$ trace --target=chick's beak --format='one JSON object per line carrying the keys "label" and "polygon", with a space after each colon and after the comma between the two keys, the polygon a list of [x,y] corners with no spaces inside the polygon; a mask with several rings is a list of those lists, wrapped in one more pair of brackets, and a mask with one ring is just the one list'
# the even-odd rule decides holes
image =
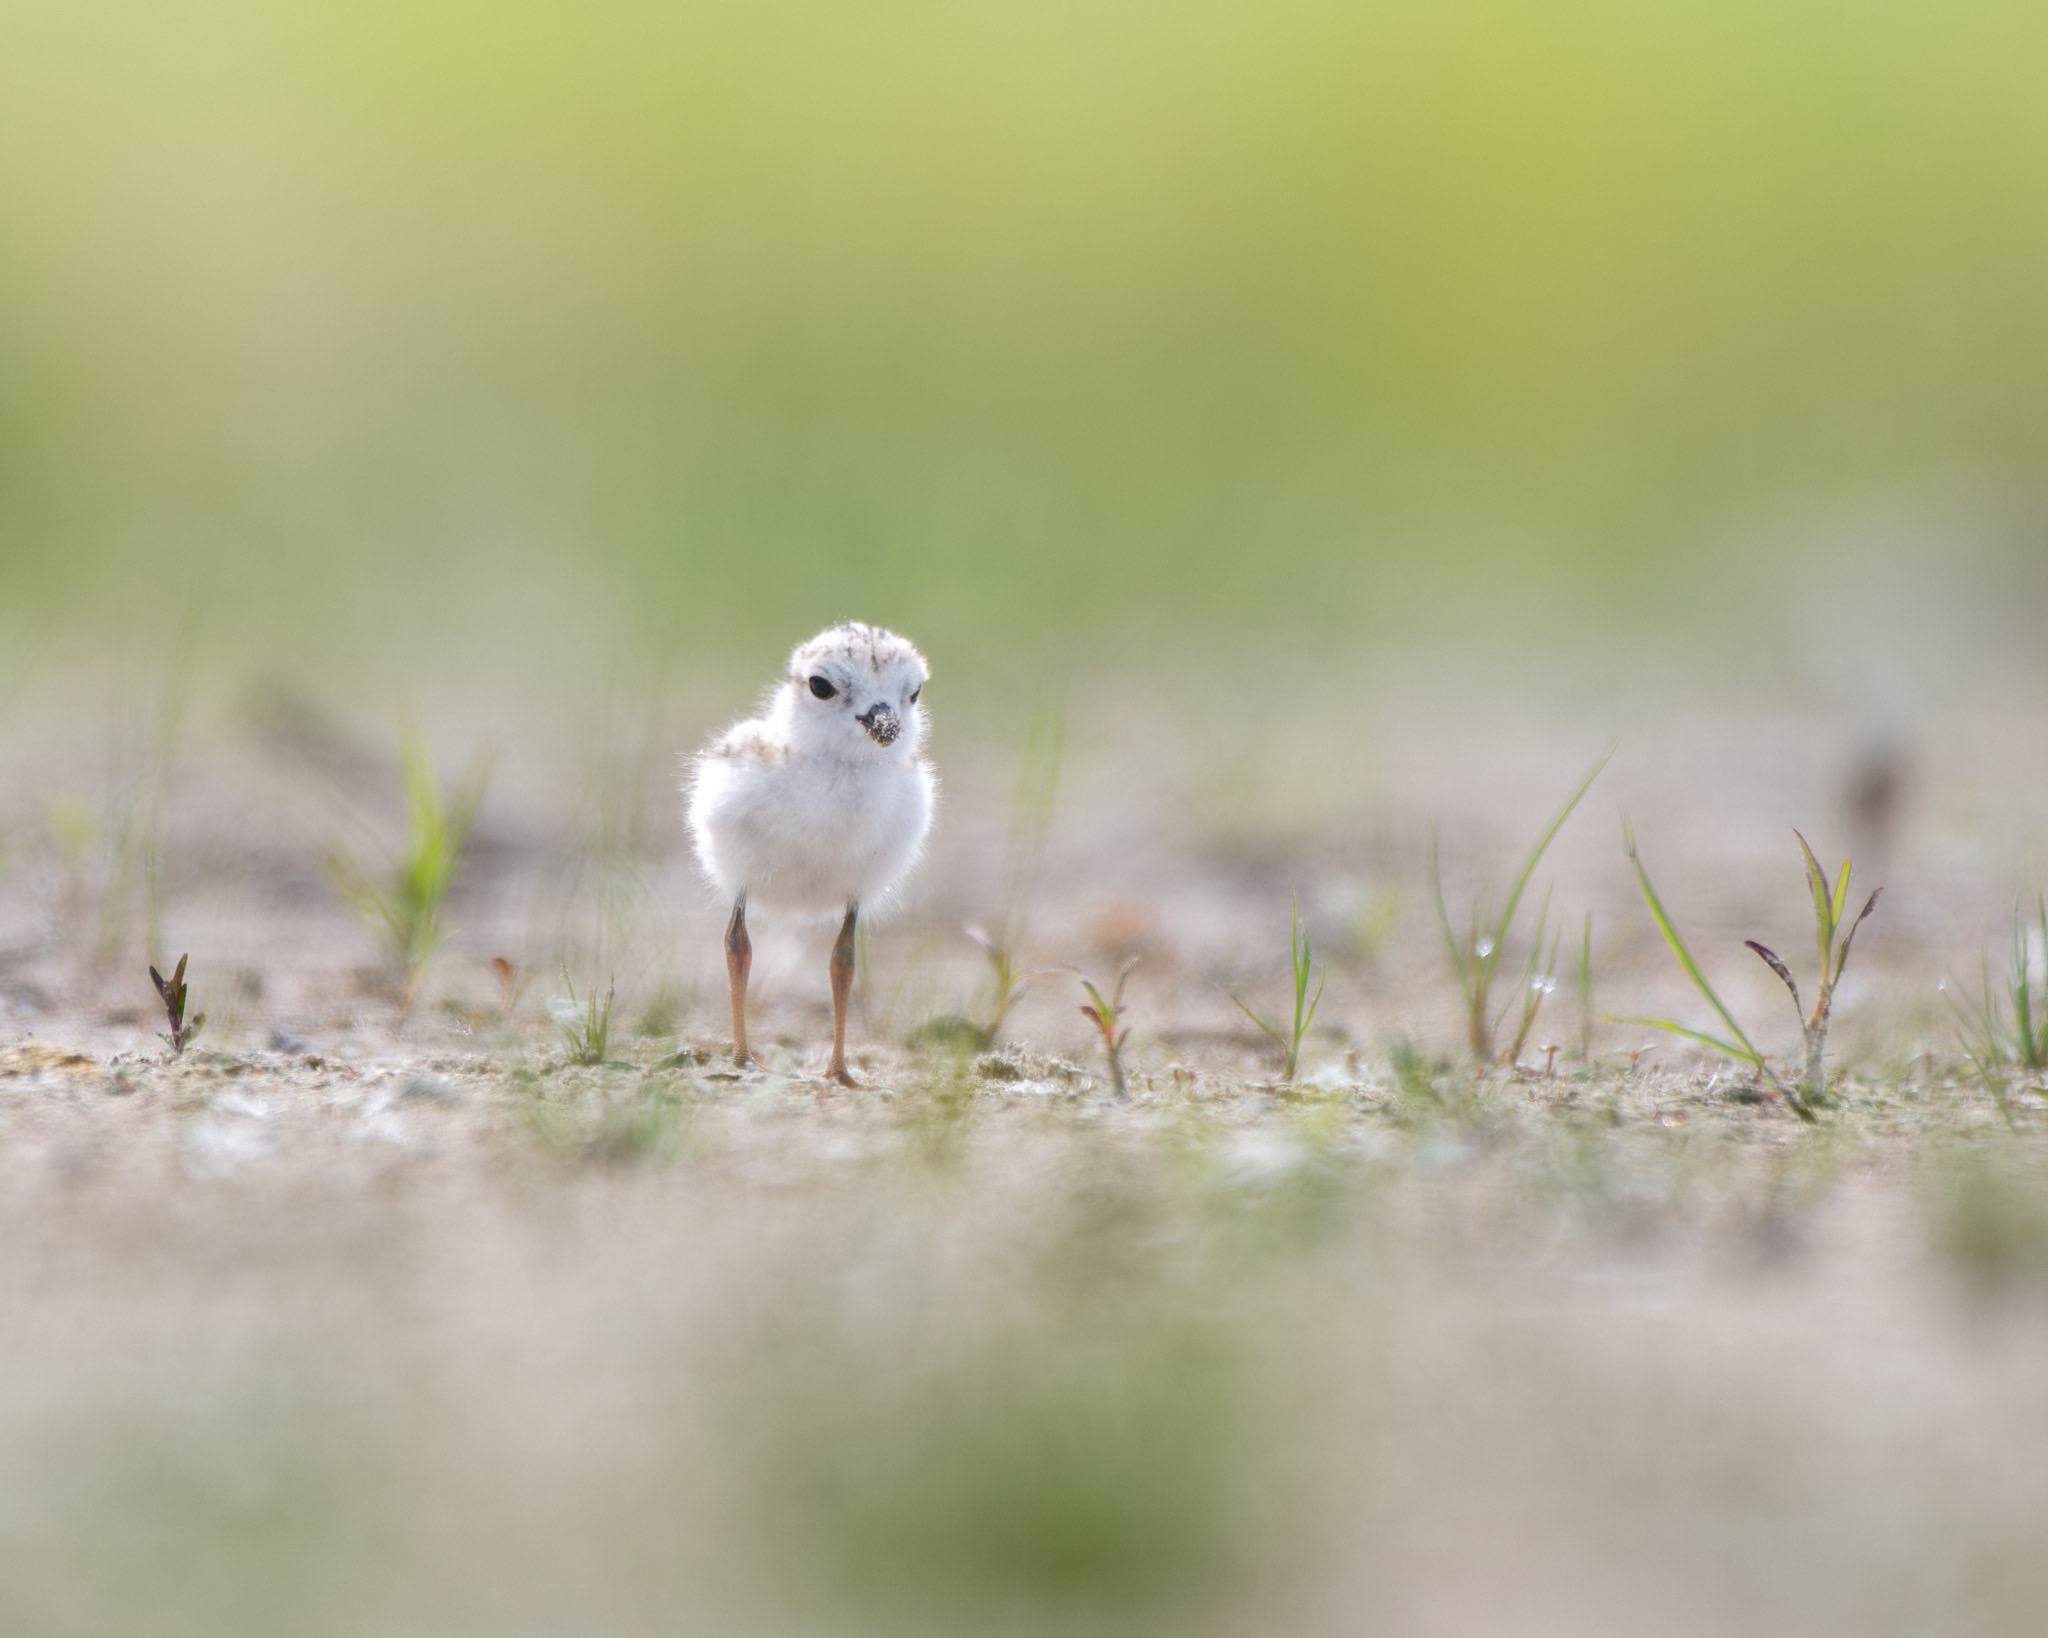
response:
{"label": "chick's beak", "polygon": [[890,746],[900,733],[900,722],[893,709],[886,702],[877,702],[865,713],[856,718],[872,739],[882,746]]}

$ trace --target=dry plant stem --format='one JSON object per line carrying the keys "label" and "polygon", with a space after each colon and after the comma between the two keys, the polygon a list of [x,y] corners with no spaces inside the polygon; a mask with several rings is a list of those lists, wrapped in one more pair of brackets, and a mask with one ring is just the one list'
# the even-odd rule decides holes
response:
{"label": "dry plant stem", "polygon": [[834,1018],[833,1046],[828,1072],[829,1078],[843,1085],[854,1086],[858,1084],[845,1065],[845,1038],[849,999],[856,966],[856,937],[858,902],[850,902],[832,951],[830,973]]}
{"label": "dry plant stem", "polygon": [[735,1067],[744,1068],[751,1062],[747,1044],[745,1021],[745,999],[751,963],[751,945],[745,921],[746,898],[743,894],[736,902],[724,938],[728,972],[732,1018],[733,1050],[732,1061]]}

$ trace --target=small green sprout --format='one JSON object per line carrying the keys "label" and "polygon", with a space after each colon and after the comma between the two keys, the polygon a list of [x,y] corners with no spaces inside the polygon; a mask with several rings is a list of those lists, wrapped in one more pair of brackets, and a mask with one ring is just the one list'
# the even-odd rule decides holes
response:
{"label": "small green sprout", "polygon": [[1622,820],[1626,853],[1633,865],[1644,900],[1672,952],[1705,999],[1711,1004],[1733,1035],[1733,1041],[1658,1018],[1621,1018],[1614,1022],[1641,1024],[1693,1039],[1757,1070],[1803,1120],[1813,1121],[1815,1109],[1828,1103],[1823,1059],[1834,993],[1846,966],[1855,933],[1875,908],[1883,888],[1874,890],[1853,922],[1842,932],[1851,868],[1846,858],[1832,886],[1805,838],[1795,830],[1813,900],[1820,965],[1819,993],[1810,1015],[1803,1008],[1796,983],[1787,965],[1771,950],[1753,939],[1744,942],[1787,986],[1800,1021],[1804,1048],[1803,1071],[1796,1086],[1788,1087],[1745,1033],[1709,983],[1663,907],[1640,859],[1633,832],[1624,816]]}
{"label": "small green sprout", "polygon": [[1290,950],[1293,986],[1293,1014],[1290,1029],[1285,1033],[1261,1017],[1234,995],[1230,998],[1260,1030],[1282,1049],[1285,1056],[1281,1078],[1282,1084],[1292,1084],[1296,1074],[1301,1044],[1310,1027],[1327,978],[1326,970],[1317,983],[1314,995],[1309,996],[1308,987],[1313,961],[1311,946],[1301,922],[1297,895],[1293,905],[1290,933]]}
{"label": "small green sprout", "polygon": [[1126,1011],[1122,999],[1129,973],[1137,963],[1136,957],[1125,962],[1119,972],[1113,989],[1107,999],[1093,983],[1084,977],[1080,980],[1089,997],[1089,1002],[1079,1009],[1102,1036],[1115,1096],[1121,1099],[1127,1095],[1127,1084],[1121,1054],[1130,1034],[1129,1028],[1118,1031],[1117,1024]]}
{"label": "small green sprout", "polygon": [[185,977],[188,955],[181,955],[170,978],[166,980],[153,965],[149,967],[149,975],[164,1007],[170,1031],[160,1036],[171,1048],[174,1056],[181,1056],[185,1048],[203,1029],[207,1021],[206,1013],[195,1014],[188,1023],[184,1018],[188,992]]}
{"label": "small green sprout", "polygon": [[440,922],[440,911],[488,781],[488,763],[475,762],[450,799],[444,800],[425,742],[410,718],[401,723],[401,755],[407,803],[408,831],[404,852],[378,877],[342,850],[330,850],[323,861],[340,897],[381,935],[400,973],[403,1010],[409,1015],[429,959],[452,934]]}
{"label": "small green sprout", "polygon": [[[1443,893],[1436,838],[1432,835],[1430,866],[1434,899],[1447,949],[1465,1003],[1469,1047],[1475,1062],[1483,1066],[1495,1062],[1495,1037],[1512,1001],[1495,1013],[1491,1001],[1492,989],[1519,904],[1529,882],[1552,840],[1618,748],[1610,743],[1534,845],[1498,915],[1493,915],[1490,887],[1484,904],[1474,901],[1467,931],[1462,940],[1450,921]],[[1537,943],[1540,947],[1543,929],[1539,928]]]}
{"label": "small green sprout", "polygon": [[1844,971],[1855,934],[1876,907],[1883,887],[1873,890],[1855,919],[1843,930],[1852,863],[1845,858],[1832,885],[1806,839],[1795,829],[1814,903],[1820,978],[1815,1004],[1809,1015],[1802,1008],[1797,985],[1784,961],[1758,941],[1748,940],[1744,944],[1761,958],[1786,985],[1800,1021],[1805,1052],[1801,1095],[1811,1103],[1826,1102],[1824,1052],[1834,993]]}
{"label": "small green sprout", "polygon": [[615,995],[615,983],[609,985],[601,1005],[593,985],[585,998],[579,1001],[565,963],[560,970],[566,995],[550,998],[549,1013],[564,1041],[571,1062],[582,1065],[598,1065],[608,1061],[609,1033]]}

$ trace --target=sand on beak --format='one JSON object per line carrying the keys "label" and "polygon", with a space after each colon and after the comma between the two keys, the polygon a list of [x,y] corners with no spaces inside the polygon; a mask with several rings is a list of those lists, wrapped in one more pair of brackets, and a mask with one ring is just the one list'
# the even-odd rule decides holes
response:
{"label": "sand on beak", "polygon": [[892,708],[884,702],[878,702],[865,713],[855,718],[878,744],[886,747],[894,742],[900,731],[900,721]]}

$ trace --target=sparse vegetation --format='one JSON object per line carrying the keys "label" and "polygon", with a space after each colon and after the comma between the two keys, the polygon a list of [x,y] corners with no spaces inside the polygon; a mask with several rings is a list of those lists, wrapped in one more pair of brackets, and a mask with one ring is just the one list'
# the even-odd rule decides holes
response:
{"label": "sparse vegetation", "polygon": [[1314,994],[1310,996],[1308,988],[1314,965],[1309,939],[1301,921],[1298,895],[1292,905],[1290,929],[1290,955],[1293,1006],[1291,1018],[1285,1030],[1267,1021],[1233,994],[1232,999],[1247,1018],[1281,1049],[1284,1055],[1281,1082],[1290,1086],[1295,1078],[1302,1044],[1311,1025],[1327,979],[1326,971],[1318,978]]}
{"label": "sparse vegetation", "polygon": [[[370,1519],[362,1530],[310,1514],[299,1553],[405,1538],[410,1505],[520,1543],[520,1564],[559,1574],[579,1630],[637,1631],[647,1610],[711,1630],[958,1633],[1000,1603],[1015,1634],[1266,1630],[1287,1624],[1272,1588],[1317,1587],[1325,1538],[1386,1517],[1378,1473],[1412,1484],[1442,1450],[1495,1473],[1500,1439],[1576,1437],[1550,1410],[1616,1364],[1563,1325],[1606,1321],[1615,1264],[1680,1304],[1698,1266],[1713,1266],[1728,1348],[1773,1392],[1827,1399],[1833,1353],[1786,1377],[1789,1335],[1742,1308],[1742,1268],[1770,1260],[1773,1289],[1839,1277],[1805,1247],[1838,1230],[1839,1179],[1912,1192],[1926,1239],[1874,1252],[1907,1269],[1898,1290],[2022,1306],[2048,1289],[2036,1097],[2007,1070],[2014,1135],[1986,1129],[1980,1100],[1946,1057],[1889,1059],[1882,1086],[1810,1129],[1758,1118],[1725,1068],[1595,1054],[1592,918],[1561,915],[1537,868],[1489,997],[1495,1057],[1469,1062],[1465,1015],[1428,1023],[1444,990],[1435,931],[1323,983],[1355,907],[1340,891],[1290,904],[1289,962],[1244,996],[1257,1038],[1203,977],[1241,959],[1194,915],[1161,914],[1154,991],[1113,957],[1081,979],[1090,1038],[1014,1039],[987,1055],[866,1048],[859,1094],[824,1093],[791,1070],[817,1017],[814,984],[767,991],[778,1069],[737,1078],[708,1042],[685,1039],[689,971],[616,990],[578,941],[551,975],[484,955],[461,972],[475,999],[420,1008],[411,1043],[394,1043],[387,1010],[307,1018],[320,1043],[99,1062],[30,1041],[0,1044],[3,1117],[26,1135],[12,1162],[91,1176],[84,1143],[35,1161],[58,1117],[165,1147],[166,1165],[116,1175],[174,1180],[184,1212],[227,1237],[243,1220],[204,1212],[291,1210],[294,1228],[262,1246],[292,1276],[340,1278],[347,1313],[323,1347],[399,1344],[479,1389],[456,1404],[398,1378],[360,1468],[325,1450],[254,1468]],[[318,1170],[335,1139],[346,1194],[362,1170],[456,1245],[478,1222],[515,1224],[455,1278],[417,1258],[427,1303],[354,1254],[326,1255]],[[192,1618],[192,1631],[270,1631],[294,1601],[352,1631],[412,1599],[307,1557],[275,1568],[280,1600],[255,1627]],[[108,1483],[103,1514],[247,1551],[270,1514],[192,1524],[218,1477],[202,1463],[182,1489]],[[604,1389],[542,1461],[504,1432],[508,1407],[558,1403],[565,1360]],[[678,1519],[731,1569],[737,1618],[696,1620],[694,1575],[669,1568]],[[1845,876],[1827,883],[1825,987],[1842,978],[1856,924]],[[1544,1450],[1511,1519],[1547,1519],[1559,1482]],[[189,960],[158,984],[174,1036],[193,1027]],[[1652,1418],[1688,1488],[1722,1466]],[[170,1569],[136,1581],[173,1613],[199,1605]],[[1992,969],[2003,1052],[2023,1050],[2009,982]],[[558,1548],[562,1494],[602,1526]],[[551,1497],[531,1536],[499,1491]],[[875,949],[885,973],[919,935],[883,926]],[[1791,1108],[1819,1109],[1782,1052],[1775,1067]],[[290,1187],[223,1190],[209,1181],[246,1166]],[[1506,1334],[1495,1314],[1502,1270],[1525,1292]],[[1230,881],[1279,902],[1263,860]],[[1099,927],[1070,896],[1057,925]],[[953,982],[981,970],[955,942]],[[501,1392],[489,1366],[531,1373]],[[478,1333],[514,1344],[482,1360]]]}
{"label": "sparse vegetation", "polygon": [[[1491,886],[1473,903],[1465,932],[1461,936],[1450,920],[1443,891],[1437,839],[1431,837],[1430,872],[1433,899],[1451,965],[1465,1004],[1468,1048],[1476,1065],[1494,1064],[1496,1034],[1513,1000],[1496,1012],[1492,1000],[1493,987],[1521,901],[1530,880],[1554,838],[1618,748],[1611,744],[1594,764],[1536,842],[1496,914]],[[1533,1023],[1534,1009],[1529,1007],[1526,984],[1521,1000],[1527,1025]],[[1544,930],[1540,925],[1534,947],[1540,950]],[[1527,976],[1536,976],[1532,952]]]}
{"label": "sparse vegetation", "polygon": [[479,758],[449,796],[445,798],[423,736],[409,717],[400,723],[400,754],[406,805],[406,839],[402,850],[382,870],[372,870],[343,849],[329,849],[323,862],[340,897],[379,934],[400,978],[401,1012],[409,1014],[429,960],[453,934],[441,922],[441,910],[489,779],[489,763]]}

